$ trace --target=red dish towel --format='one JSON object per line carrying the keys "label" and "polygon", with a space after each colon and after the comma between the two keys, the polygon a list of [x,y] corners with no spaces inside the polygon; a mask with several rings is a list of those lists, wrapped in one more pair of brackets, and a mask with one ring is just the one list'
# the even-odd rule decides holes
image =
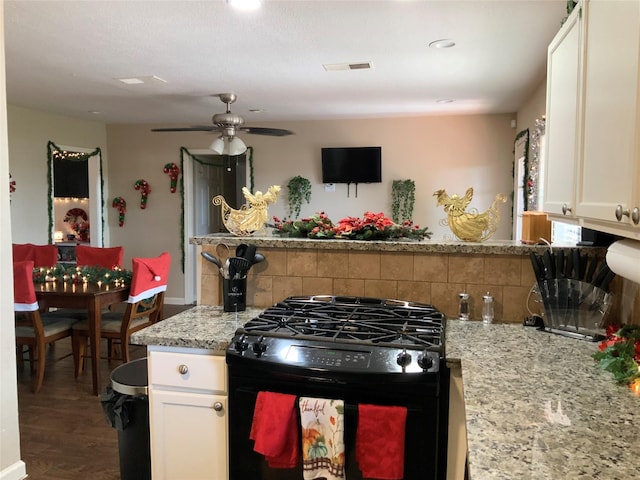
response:
{"label": "red dish towel", "polygon": [[407,411],[406,407],[368,405],[360,404],[359,409],[358,425],[356,435],[356,459],[364,477],[382,480],[398,480],[404,478],[404,458],[405,430]]}
{"label": "red dish towel", "polygon": [[298,440],[297,410],[295,406],[296,397],[292,395],[261,391],[258,394],[255,406],[250,438],[255,441],[254,451],[264,455],[270,468],[295,468],[298,462],[299,451]]}

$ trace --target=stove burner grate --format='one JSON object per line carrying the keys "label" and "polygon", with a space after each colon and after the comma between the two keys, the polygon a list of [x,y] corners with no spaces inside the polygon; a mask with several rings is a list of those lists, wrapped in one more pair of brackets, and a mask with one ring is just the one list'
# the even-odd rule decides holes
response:
{"label": "stove burner grate", "polygon": [[393,300],[352,297],[316,296],[314,297],[291,297],[267,309],[244,326],[243,333],[285,338],[292,337],[304,339],[363,344],[401,348],[438,350],[442,348],[442,341],[445,316],[431,305]]}

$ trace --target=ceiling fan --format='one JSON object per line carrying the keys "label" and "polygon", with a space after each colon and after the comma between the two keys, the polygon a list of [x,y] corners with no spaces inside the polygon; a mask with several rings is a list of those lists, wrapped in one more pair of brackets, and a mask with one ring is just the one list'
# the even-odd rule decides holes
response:
{"label": "ceiling fan", "polygon": [[222,93],[217,95],[222,102],[226,104],[226,112],[212,115],[212,125],[208,126],[199,125],[188,127],[164,128],[152,129],[152,131],[157,132],[198,131],[204,131],[219,132],[222,134],[212,142],[210,149],[220,155],[238,155],[244,153],[247,148],[243,141],[235,135],[241,131],[250,134],[266,135],[271,136],[285,136],[293,134],[291,130],[273,128],[257,127],[244,127],[244,119],[240,116],[231,112],[230,105],[236,101],[237,97],[234,93]]}

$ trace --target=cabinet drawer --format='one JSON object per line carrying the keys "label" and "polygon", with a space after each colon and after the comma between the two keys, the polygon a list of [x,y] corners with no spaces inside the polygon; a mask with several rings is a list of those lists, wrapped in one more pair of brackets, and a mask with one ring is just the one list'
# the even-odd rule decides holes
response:
{"label": "cabinet drawer", "polygon": [[204,355],[163,352],[149,352],[149,363],[150,383],[153,385],[222,392],[227,392],[225,356]]}

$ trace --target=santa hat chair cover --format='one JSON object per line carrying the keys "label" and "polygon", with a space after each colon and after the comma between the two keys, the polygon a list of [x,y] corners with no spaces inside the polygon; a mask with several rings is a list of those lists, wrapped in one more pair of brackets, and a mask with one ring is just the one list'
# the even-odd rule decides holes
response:
{"label": "santa hat chair cover", "polygon": [[143,299],[148,298],[160,292],[166,291],[171,259],[169,253],[165,252],[157,257],[151,258],[133,258],[132,280],[128,303],[135,303]]}
{"label": "santa hat chair cover", "polygon": [[31,311],[35,311],[39,308],[33,283],[33,276],[34,262],[31,260],[27,261],[19,261],[13,263],[14,286],[14,310],[24,312]]}

